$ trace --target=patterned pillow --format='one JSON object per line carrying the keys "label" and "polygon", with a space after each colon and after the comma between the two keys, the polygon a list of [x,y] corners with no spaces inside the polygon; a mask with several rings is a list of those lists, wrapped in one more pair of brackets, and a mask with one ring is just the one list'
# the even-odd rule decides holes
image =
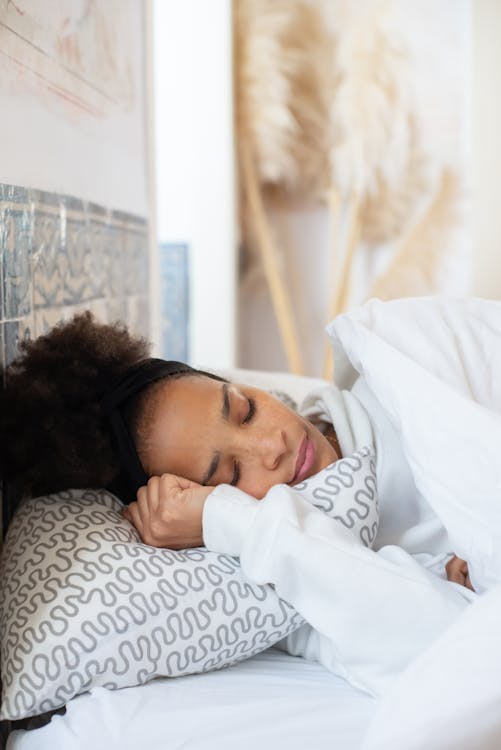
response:
{"label": "patterned pillow", "polygon": [[304,621],[289,604],[279,598],[272,587],[250,584],[241,572],[238,559],[199,548],[180,551],[158,549],[142,544],[137,533],[120,515],[121,502],[104,490],[73,490],[28,501],[20,507],[9,529],[2,553],[0,607],[1,664],[3,691],[0,719],[17,720],[63,706],[70,698],[97,685],[112,689],[145,683],[157,676],[175,676],[213,670],[233,664],[261,652],[300,626]]}
{"label": "patterned pillow", "polygon": [[372,447],[363,447],[354,453],[332,464],[294,487],[304,497],[314,506],[339,522],[354,533],[366,547],[372,547],[376,536],[379,524],[379,505],[377,492],[375,451]]}
{"label": "patterned pillow", "polygon": [[[278,597],[272,586],[252,585],[242,574],[238,559],[201,548],[179,551],[158,549],[142,544],[135,529],[120,516],[121,502],[105,490],[73,490],[28,501],[20,507],[11,523],[3,550],[0,574],[0,627],[3,694],[0,719],[18,720],[60,707],[76,695],[98,685],[112,689],[142,684],[157,676],[176,676],[218,669],[248,658],[281,640],[305,622],[289,604]],[[295,488],[314,505],[352,530],[364,544],[372,544],[377,528],[378,511],[373,451],[366,448],[333,464]]]}

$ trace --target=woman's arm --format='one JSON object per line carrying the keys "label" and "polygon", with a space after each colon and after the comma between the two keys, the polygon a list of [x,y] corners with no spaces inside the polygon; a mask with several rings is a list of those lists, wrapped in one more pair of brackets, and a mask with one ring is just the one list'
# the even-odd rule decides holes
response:
{"label": "woman's arm", "polygon": [[206,500],[203,513],[203,535],[206,546],[212,550],[239,556],[244,573],[255,583],[273,583],[278,594],[294,606],[319,634],[316,658],[334,671],[343,673],[353,684],[376,695],[382,693],[393,677],[401,671],[447,627],[454,621],[475,595],[463,587],[452,585],[429,572],[401,548],[390,545],[376,552],[363,546],[343,526],[312,507],[298,493],[283,484],[272,488],[259,503],[234,488],[223,485],[214,490]]}
{"label": "woman's arm", "polygon": [[138,494],[138,502],[130,505],[128,513],[146,543],[176,548],[205,543],[208,549],[240,557],[243,572],[255,583],[274,585],[279,596],[291,603],[314,629],[304,655],[317,659],[328,668],[343,675],[355,686],[377,695],[458,616],[475,595],[467,589],[438,578],[399,547],[387,546],[376,552],[365,547],[341,524],[313,507],[296,491],[285,485],[276,485],[260,502],[228,484],[209,489],[171,475],[153,478]]}
{"label": "woman's arm", "polygon": [[202,516],[205,500],[214,488],[200,485],[187,479],[170,474],[150,477],[147,485],[140,488],[137,493],[137,501],[132,502],[123,509],[123,516],[135,526],[145,544],[161,548],[182,549],[203,546],[202,525]]}

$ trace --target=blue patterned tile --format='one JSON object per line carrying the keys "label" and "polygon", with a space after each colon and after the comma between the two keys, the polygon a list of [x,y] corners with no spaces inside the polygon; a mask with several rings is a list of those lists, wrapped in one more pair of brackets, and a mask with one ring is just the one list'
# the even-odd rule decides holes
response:
{"label": "blue patterned tile", "polygon": [[134,227],[123,226],[120,231],[119,242],[123,256],[126,260],[126,273],[124,278],[126,295],[134,295],[143,293],[148,290],[148,275],[149,271],[148,264],[148,251],[147,238],[145,234]]}
{"label": "blue patterned tile", "polygon": [[189,250],[187,244],[174,244],[166,243],[159,246],[160,277],[161,283],[161,330],[162,356],[168,359],[173,359],[184,361],[188,360],[189,291]]}
{"label": "blue patterned tile", "polygon": [[1,388],[4,384],[5,359],[4,344],[4,324],[0,322],[0,386]]}
{"label": "blue patterned tile", "polygon": [[108,309],[105,299],[96,299],[90,303],[86,301],[76,305],[64,307],[61,311],[61,318],[67,320],[77,314],[83,313],[85,311],[90,309],[97,320],[104,323],[108,321],[107,314]]}
{"label": "blue patterned tile", "polygon": [[[119,320],[128,325],[132,331],[148,338],[150,334],[149,287],[148,224],[143,218],[89,203],[73,197],[0,183],[0,365],[8,365],[18,354],[19,341],[44,334],[61,320],[67,319],[77,312],[90,308],[102,322]],[[9,508],[17,497],[16,489],[10,485],[3,490],[4,526],[10,517]]]}
{"label": "blue patterned tile", "polygon": [[27,318],[17,321],[7,321],[3,323],[4,337],[4,354],[6,367],[17,357],[19,351],[19,343],[25,339],[29,339],[34,337],[34,327],[32,318]]}
{"label": "blue patterned tile", "polygon": [[41,308],[36,311],[34,315],[34,334],[37,337],[46,333],[52,328],[62,321],[68,320],[76,314],[83,312],[90,308],[99,320],[106,321],[106,305],[104,300],[98,300],[90,304],[87,302],[72,306],[64,306],[52,308]]}
{"label": "blue patterned tile", "polygon": [[63,319],[63,312],[64,308],[60,307],[54,308],[40,308],[34,311],[34,336],[38,337],[48,332],[53,327]]}
{"label": "blue patterned tile", "polygon": [[64,299],[63,287],[66,263],[66,257],[61,237],[61,217],[59,211],[50,213],[46,210],[40,210],[36,205],[35,212],[34,233],[32,246],[33,270],[33,300],[34,308],[49,307],[63,303]]}
{"label": "blue patterned tile", "polygon": [[2,282],[3,302],[2,309],[4,319],[17,318],[31,313],[32,307],[32,277],[30,265],[31,242],[32,236],[32,219],[29,205],[6,203],[0,208],[0,248],[2,264]]}
{"label": "blue patterned tile", "polygon": [[0,183],[0,200],[3,204],[7,202],[16,203],[23,205],[27,205],[30,200],[30,190],[20,186],[2,183]]}
{"label": "blue patterned tile", "polygon": [[150,336],[150,321],[149,298],[146,296],[141,296],[129,296],[126,298],[127,310],[127,325],[133,334],[142,336],[149,340]]}
{"label": "blue patterned tile", "polygon": [[66,226],[66,273],[64,279],[64,304],[69,305],[75,304],[83,300],[93,299],[92,286],[92,279],[90,275],[92,234],[89,224],[85,217],[68,216]]}
{"label": "blue patterned tile", "polygon": [[110,322],[119,322],[127,324],[128,316],[128,312],[127,301],[124,295],[120,297],[106,299],[106,319]]}
{"label": "blue patterned tile", "polygon": [[116,241],[113,230],[107,217],[93,214],[89,216],[89,228],[91,251],[89,262],[89,267],[91,275],[93,297],[115,297],[123,294],[123,284],[118,284],[113,280],[116,275],[120,279],[124,272],[125,266],[124,260],[116,251]]}

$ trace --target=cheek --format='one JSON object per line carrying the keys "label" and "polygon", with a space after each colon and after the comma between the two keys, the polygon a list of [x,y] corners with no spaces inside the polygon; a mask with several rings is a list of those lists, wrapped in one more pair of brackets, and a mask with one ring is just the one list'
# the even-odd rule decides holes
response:
{"label": "cheek", "polygon": [[250,479],[240,483],[238,488],[250,495],[257,500],[261,500],[265,497],[267,493],[277,482],[269,482]]}
{"label": "cheek", "polygon": [[315,471],[319,471],[341,458],[337,454],[335,450],[326,438],[321,433],[317,431],[318,438],[317,439],[317,453],[318,459],[317,463],[318,467]]}

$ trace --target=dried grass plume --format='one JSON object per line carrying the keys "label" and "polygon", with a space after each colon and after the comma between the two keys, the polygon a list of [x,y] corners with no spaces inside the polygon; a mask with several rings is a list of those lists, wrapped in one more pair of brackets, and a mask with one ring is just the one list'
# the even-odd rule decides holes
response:
{"label": "dried grass plume", "polygon": [[459,176],[452,170],[447,168],[442,171],[437,189],[428,207],[396,250],[389,265],[385,271],[375,282],[369,292],[369,297],[376,297],[385,300],[408,296],[417,296],[429,294],[440,289],[443,269],[442,263],[449,251],[452,230],[456,228],[460,219],[459,207],[461,195]]}

